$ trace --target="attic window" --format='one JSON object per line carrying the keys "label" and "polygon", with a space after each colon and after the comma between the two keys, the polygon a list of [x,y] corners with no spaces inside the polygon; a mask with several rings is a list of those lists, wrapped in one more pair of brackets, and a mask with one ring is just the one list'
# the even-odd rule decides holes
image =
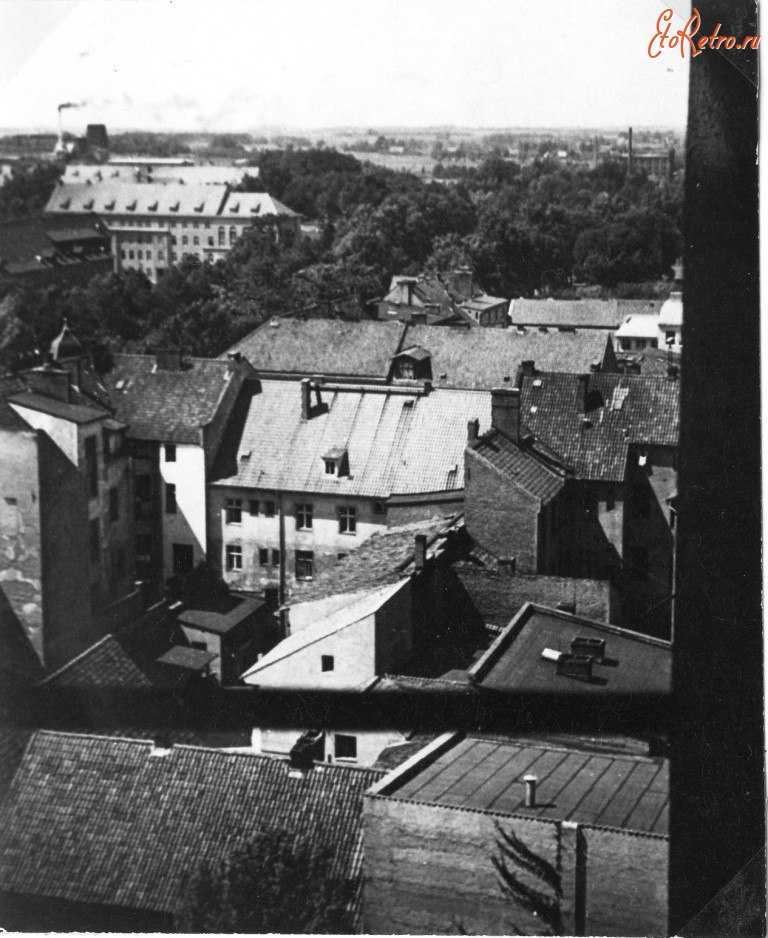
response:
{"label": "attic window", "polygon": [[194,206],[194,211],[201,214],[204,208],[204,202],[202,202],[198,205]]}
{"label": "attic window", "polygon": [[172,212],[178,212],[180,207],[180,203],[177,201],[169,206],[169,210]]}
{"label": "attic window", "polygon": [[413,408],[414,404],[415,403],[413,399],[408,399],[403,402],[403,409],[408,409]]}
{"label": "attic window", "polygon": [[65,209],[65,210],[69,208],[71,204],[71,198],[67,198],[58,203],[60,204],[60,208]]}
{"label": "attic window", "polygon": [[83,208],[87,210],[91,210],[93,208],[94,204],[94,199],[92,198],[83,204]]}
{"label": "attic window", "polygon": [[259,214],[261,209],[261,205],[262,204],[258,203],[256,205],[251,208],[251,213],[255,214]]}
{"label": "attic window", "polygon": [[116,204],[114,199],[113,199],[108,202],[105,203],[104,208],[105,210],[110,211],[114,210]]}
{"label": "attic window", "polygon": [[229,208],[230,213],[237,213],[239,212],[240,204],[239,202],[232,204]]}
{"label": "attic window", "polygon": [[334,448],[329,451],[322,457],[324,462],[325,474],[329,476],[341,477],[349,474],[348,461],[348,453],[346,449],[342,448]]}
{"label": "attic window", "polygon": [[152,203],[148,205],[148,211],[155,212],[158,210],[158,202],[157,200]]}

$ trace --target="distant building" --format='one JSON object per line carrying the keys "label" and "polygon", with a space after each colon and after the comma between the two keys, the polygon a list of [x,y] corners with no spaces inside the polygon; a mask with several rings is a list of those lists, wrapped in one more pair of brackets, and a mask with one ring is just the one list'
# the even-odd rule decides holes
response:
{"label": "distant building", "polygon": [[[680,276],[666,301],[647,304],[637,301],[637,312],[626,315],[616,332],[616,352],[641,352],[654,349],[665,349],[679,356],[682,350],[683,303],[682,294],[682,280]],[[627,312],[630,301],[625,301],[621,311]],[[646,309],[650,304],[652,309]]]}
{"label": "distant building", "polygon": [[577,329],[601,329],[616,330],[622,321],[622,314],[619,308],[620,300],[603,300],[581,299],[576,300],[536,299],[517,298],[511,301],[509,307],[509,323],[514,327],[567,331]]}
{"label": "distant building", "polygon": [[264,828],[306,837],[333,850],[332,873],[348,886],[349,932],[360,931],[362,888],[362,800],[364,791],[382,777],[382,772],[340,765],[309,765],[297,770],[288,762],[249,753],[230,753],[193,746],[155,747],[151,741],[37,731],[30,742],[0,812],[0,876],[4,923],[9,929],[25,931],[173,931],[191,878],[203,860],[218,863]]}
{"label": "distant building", "polygon": [[3,500],[0,506],[0,589],[2,600],[24,629],[41,663],[48,669],[57,668],[125,618],[134,592],[134,536],[132,502],[133,477],[125,442],[125,425],[115,417],[89,365],[87,353],[65,325],[53,344],[49,361],[5,382],[0,407],[2,413],[0,483]]}
{"label": "distant building", "polygon": [[524,362],[535,361],[540,369],[553,372],[594,371],[614,372],[618,370],[611,332],[606,329],[542,332],[524,327],[517,330],[443,329],[397,323],[352,323],[328,320],[301,320],[274,318],[238,342],[231,351],[245,355],[262,377],[295,379],[322,376],[328,380],[356,384],[423,384],[427,381],[435,388],[470,390],[486,390],[510,384]]}
{"label": "distant building", "polygon": [[356,549],[365,539],[389,526],[460,511],[464,496],[463,453],[467,418],[478,415],[484,427],[489,423],[490,400],[488,395],[462,391],[431,392],[423,387],[395,388],[363,388],[306,379],[301,382],[263,381],[237,429],[228,438],[209,490],[209,555],[232,588],[254,590],[283,583],[286,589],[299,581],[310,580],[339,557]]}
{"label": "distant building", "polygon": [[[663,758],[607,751],[591,752],[564,744],[447,733],[390,773],[366,792],[363,817],[365,866],[364,931],[373,934],[444,934],[453,929],[472,934],[555,933],[577,935],[618,935],[663,934],[668,928],[667,872],[669,863],[669,762]],[[501,889],[498,864],[502,864],[550,910],[557,924],[549,925]]]}
{"label": "distant building", "polygon": [[384,298],[377,302],[378,319],[388,321],[394,319],[415,324],[465,326],[486,326],[507,327],[506,299],[488,295],[477,282],[469,268],[461,268],[450,273],[426,274],[416,277],[397,275],[392,278],[389,291]]}
{"label": "distant building", "polygon": [[133,502],[136,521],[136,572],[140,579],[154,582],[156,588],[173,576],[183,577],[207,557],[208,534],[206,530],[206,485],[232,414],[249,383],[259,384],[256,375],[244,359],[214,360],[184,357],[179,350],[163,350],[154,355],[115,355],[112,370],[104,377],[117,417],[128,426],[127,434],[133,459],[135,488]]}
{"label": "distant building", "polygon": [[63,284],[86,284],[93,276],[111,273],[114,264],[109,233],[94,214],[75,219],[43,218],[28,219],[0,223],[0,281],[16,282],[29,282],[36,285]]}
{"label": "distant building", "polygon": [[151,162],[118,163],[111,159],[108,165],[68,163],[61,178],[61,184],[71,184],[111,182],[133,183],[138,182],[168,184],[238,186],[246,175],[257,179],[260,168],[217,165],[196,165],[155,163]]}
{"label": "distant building", "polygon": [[276,236],[283,225],[298,230],[300,216],[265,193],[237,193],[222,185],[123,182],[109,179],[101,182],[58,184],[47,204],[45,214],[53,216],[76,216],[86,213],[97,215],[108,228],[112,241],[117,270],[131,269],[143,271],[151,280],[187,255],[212,263],[224,256],[247,229],[262,224],[274,229]]}

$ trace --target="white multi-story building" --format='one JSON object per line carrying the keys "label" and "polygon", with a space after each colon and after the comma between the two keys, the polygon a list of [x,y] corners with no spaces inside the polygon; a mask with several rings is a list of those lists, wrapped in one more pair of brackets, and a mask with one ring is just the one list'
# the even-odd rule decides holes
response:
{"label": "white multi-story building", "polygon": [[299,215],[265,193],[233,193],[227,185],[132,182],[107,179],[101,181],[57,185],[45,209],[48,216],[96,214],[107,227],[112,238],[116,270],[141,270],[153,281],[167,268],[189,256],[205,261],[214,262],[226,254],[246,230],[260,224],[298,229]]}

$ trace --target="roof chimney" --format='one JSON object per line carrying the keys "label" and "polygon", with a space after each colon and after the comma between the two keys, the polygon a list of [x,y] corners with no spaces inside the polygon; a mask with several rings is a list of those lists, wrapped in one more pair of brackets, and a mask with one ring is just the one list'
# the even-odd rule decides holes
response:
{"label": "roof chimney", "polygon": [[536,800],[537,776],[533,775],[525,775],[523,779],[525,786],[525,806],[532,808],[537,806]]}
{"label": "roof chimney", "polygon": [[464,299],[471,299],[473,295],[473,274],[472,269],[468,266],[464,265],[457,268],[454,273],[453,280],[456,292]]}
{"label": "roof chimney", "polygon": [[507,557],[499,557],[497,562],[498,566],[498,570],[501,575],[507,577],[514,577],[516,570],[516,561],[515,557]]}
{"label": "roof chimney", "polygon": [[467,442],[470,444],[478,439],[479,435],[479,421],[477,417],[467,422]]}
{"label": "roof chimney", "polygon": [[667,367],[667,375],[668,379],[672,381],[676,381],[678,377],[679,373],[679,366],[673,363],[669,363]]}
{"label": "roof chimney", "polygon": [[310,379],[306,378],[301,380],[301,419],[305,421],[309,419],[310,415],[311,383]]}
{"label": "roof chimney", "polygon": [[577,389],[576,407],[579,413],[586,413],[587,406],[586,408],[588,394],[589,382],[589,374],[582,374],[577,377],[578,384]]}
{"label": "roof chimney", "polygon": [[44,364],[25,373],[29,383],[34,391],[41,394],[66,403],[70,402],[70,393],[71,389],[69,372],[55,364],[49,357]]}
{"label": "roof chimney", "polygon": [[241,362],[242,358],[242,353],[239,351],[231,351],[227,353],[228,360],[233,363]]}
{"label": "roof chimney", "polygon": [[491,423],[493,428],[505,436],[515,444],[519,443],[520,433],[520,388],[495,388],[491,390],[492,402],[492,412]]}
{"label": "roof chimney", "polygon": [[530,377],[535,376],[536,372],[534,360],[525,360],[521,362],[521,371],[522,375],[526,377]]}
{"label": "roof chimney", "polygon": [[424,534],[415,534],[414,557],[414,566],[416,571],[421,571],[424,569],[426,561],[427,541],[427,536]]}
{"label": "roof chimney", "polygon": [[182,354],[181,349],[167,348],[156,350],[156,366],[157,370],[170,371],[182,371]]}

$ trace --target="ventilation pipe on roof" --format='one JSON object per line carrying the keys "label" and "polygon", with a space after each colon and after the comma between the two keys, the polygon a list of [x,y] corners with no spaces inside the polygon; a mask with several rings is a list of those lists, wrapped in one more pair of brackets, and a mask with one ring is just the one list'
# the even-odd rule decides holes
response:
{"label": "ventilation pipe on roof", "polygon": [[310,379],[306,378],[301,380],[301,419],[305,421],[309,419],[310,413],[311,387],[311,383]]}
{"label": "ventilation pipe on roof", "polygon": [[533,775],[525,775],[523,779],[525,786],[525,806],[532,808],[537,806],[536,800],[537,776]]}

